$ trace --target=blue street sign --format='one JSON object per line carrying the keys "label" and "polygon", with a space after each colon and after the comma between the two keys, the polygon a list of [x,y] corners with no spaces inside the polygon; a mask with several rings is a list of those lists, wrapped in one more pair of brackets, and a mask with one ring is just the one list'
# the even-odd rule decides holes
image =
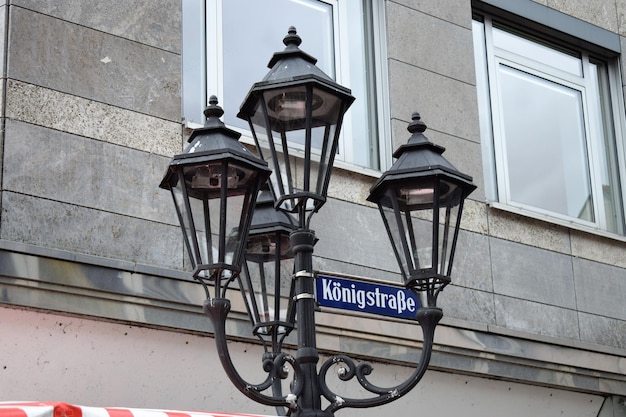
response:
{"label": "blue street sign", "polygon": [[402,287],[377,283],[376,282],[336,277],[318,273],[316,280],[316,300],[320,306],[360,312],[414,320],[417,310],[420,306],[419,301],[414,293]]}

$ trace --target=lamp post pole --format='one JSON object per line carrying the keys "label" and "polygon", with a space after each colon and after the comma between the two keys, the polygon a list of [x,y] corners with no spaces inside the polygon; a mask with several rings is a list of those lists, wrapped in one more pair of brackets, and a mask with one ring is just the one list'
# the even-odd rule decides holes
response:
{"label": "lamp post pole", "polygon": [[[294,215],[298,227],[290,234],[290,244],[294,259],[294,277],[296,289],[292,302],[296,304],[298,346],[296,357],[302,376],[302,391],[297,400],[297,409],[294,414],[301,417],[329,416],[333,413],[322,411],[320,383],[317,367],[319,360],[316,339],[315,306],[315,279],[312,260],[316,234],[309,227],[311,216],[321,208],[325,202],[333,164],[337,149],[343,116],[354,99],[349,90],[335,82],[315,66],[317,60],[300,49],[301,40],[294,27],[290,27],[283,41],[285,49],[274,54],[268,65],[270,70],[261,82],[254,83],[237,116],[248,121],[258,150],[262,158],[270,161],[273,174],[270,184],[278,209]],[[293,161],[291,146],[298,141],[303,144],[304,157],[299,165]]]}
{"label": "lamp post pole", "polygon": [[291,247],[295,257],[295,267],[296,293],[295,298],[298,321],[298,346],[296,358],[302,367],[304,382],[304,389],[299,401],[300,417],[319,416],[321,409],[321,396],[318,383],[317,366],[319,359],[316,340],[315,306],[314,287],[314,278],[312,258],[315,235],[313,231],[305,229],[299,229],[291,233],[290,239]]}

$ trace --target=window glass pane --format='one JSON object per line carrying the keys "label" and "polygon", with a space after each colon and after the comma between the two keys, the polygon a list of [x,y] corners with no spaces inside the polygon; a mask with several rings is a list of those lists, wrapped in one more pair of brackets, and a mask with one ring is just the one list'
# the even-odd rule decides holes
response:
{"label": "window glass pane", "polygon": [[494,47],[518,54],[522,56],[531,58],[536,61],[570,73],[578,76],[582,76],[582,70],[580,58],[518,36],[503,30],[493,27],[493,39]]}
{"label": "window glass pane", "polygon": [[201,123],[203,120],[203,110],[207,103],[206,97],[205,78],[204,70],[205,66],[201,64],[205,60],[204,29],[204,19],[205,13],[204,6],[204,2],[200,0],[186,0],[182,2],[182,16],[183,20],[182,31],[183,52],[182,57],[182,82],[183,114],[186,119]]}
{"label": "window glass pane", "polygon": [[350,24],[348,28],[349,40],[349,83],[348,87],[352,89],[352,93],[357,99],[350,109],[351,115],[354,122],[351,126],[351,137],[358,138],[357,142],[352,144],[351,150],[352,164],[379,169],[379,162],[377,114],[375,95],[376,81],[375,73],[371,68],[371,63],[375,61],[374,50],[372,6],[371,1],[367,0],[364,5],[362,1],[348,1],[347,6],[348,17],[354,20],[349,23],[357,23],[357,17],[362,20],[363,24]]}
{"label": "window glass pane", "polygon": [[507,163],[510,201],[589,221],[594,221],[594,208],[592,204],[589,168],[587,156],[582,100],[582,92],[501,64],[498,69],[505,147]]}
{"label": "window glass pane", "polygon": [[477,90],[477,97],[479,117],[480,137],[482,151],[484,182],[485,195],[488,201],[498,201],[498,196],[496,170],[496,159],[494,153],[493,132],[491,114],[492,114],[491,107],[489,89],[486,87],[489,85],[485,31],[485,26],[483,22],[474,20],[472,23],[473,39],[473,43],[475,54],[475,63]]}
{"label": "window glass pane", "polygon": [[230,110],[225,112],[224,119],[225,123],[232,126],[248,129],[247,123],[236,117],[239,108],[253,83],[261,80],[269,70],[267,65],[274,52],[284,50],[282,42],[290,26],[295,26],[303,41],[301,49],[318,59],[317,66],[331,77],[335,78],[335,55],[333,25],[333,9],[331,5],[320,1],[312,0],[227,0],[222,2],[223,72],[224,90],[223,107]]}

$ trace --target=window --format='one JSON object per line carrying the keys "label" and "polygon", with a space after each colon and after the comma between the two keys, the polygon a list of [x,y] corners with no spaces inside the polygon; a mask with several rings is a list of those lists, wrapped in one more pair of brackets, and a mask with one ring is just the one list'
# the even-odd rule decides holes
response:
{"label": "window", "polygon": [[490,16],[477,16],[473,22],[474,45],[476,57],[477,85],[485,170],[487,198],[504,207],[560,223],[624,235],[623,172],[624,167],[622,129],[623,108],[618,67],[615,56],[597,54],[568,44],[541,38],[532,33],[522,32],[523,27],[510,26]]}
{"label": "window", "polygon": [[183,0],[183,113],[188,125],[199,124],[203,121],[202,111],[206,105],[208,95],[217,95],[225,110],[224,121],[228,126],[241,132],[246,137],[251,138],[246,122],[235,117],[239,108],[253,83],[261,80],[268,71],[267,65],[274,52],[284,49],[282,41],[290,26],[295,26],[303,41],[301,49],[317,58],[317,66],[339,83],[351,89],[356,99],[345,118],[342,130],[342,137],[336,160],[348,164],[380,170],[390,158],[387,149],[389,144],[378,140],[390,136],[379,131],[388,127],[379,125],[380,120],[389,120],[380,113],[387,111],[378,105],[388,101],[375,98],[385,94],[385,86],[380,82],[387,79],[383,62],[378,56],[385,43],[381,40],[384,2],[371,0]]}

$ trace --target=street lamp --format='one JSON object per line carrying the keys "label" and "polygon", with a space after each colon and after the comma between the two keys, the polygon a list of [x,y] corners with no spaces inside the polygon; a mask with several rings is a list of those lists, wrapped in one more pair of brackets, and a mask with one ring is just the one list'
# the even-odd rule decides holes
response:
{"label": "street lamp", "polygon": [[[275,209],[275,200],[269,190],[263,190],[259,195],[252,219],[245,255],[245,260],[239,281],[241,294],[252,325],[252,333],[260,339],[264,349],[263,361],[268,369],[274,368],[277,372],[282,372],[281,368],[274,365],[274,361],[281,356],[283,341],[295,327],[295,305],[291,301],[295,294],[295,281],[291,278],[294,271],[293,254],[290,247],[289,237],[294,228],[293,219],[289,214]],[[282,378],[278,377],[271,380],[273,396],[282,397]],[[285,411],[283,407],[277,407],[277,415],[284,415]],[[286,377],[286,373],[281,374]]]}
{"label": "street lamp", "polygon": [[372,188],[367,201],[377,203],[386,228],[403,277],[405,286],[420,295],[422,307],[431,309],[429,314],[438,314],[435,309],[437,296],[450,280],[455,249],[458,236],[464,200],[476,188],[471,177],[460,172],[441,155],[446,149],[432,143],[422,133],[427,129],[418,112],[413,114],[408,130],[412,135],[406,144],[399,147],[393,155],[397,159],[391,168],[382,175]]}
{"label": "street lamp", "polygon": [[[390,387],[378,387],[368,380],[372,367],[367,363],[357,363],[345,354],[335,355],[320,365],[316,339],[313,251],[317,238],[309,226],[312,215],[325,203],[343,116],[354,99],[348,89],[339,85],[315,66],[316,59],[298,49],[301,40],[292,26],[284,40],[286,50],[275,53],[269,64],[270,70],[264,80],[253,85],[237,116],[249,121],[257,150],[273,170],[269,180],[273,198],[261,196],[255,215],[247,246],[246,263],[242,274],[238,263],[244,258],[235,254],[227,260],[219,258],[216,264],[197,259],[198,245],[189,237],[194,228],[185,223],[189,204],[185,196],[194,194],[194,180],[179,181],[185,174],[186,165],[179,166],[186,157],[176,156],[161,186],[172,190],[186,241],[197,276],[208,270],[216,286],[224,279],[226,283],[214,298],[208,291],[203,311],[212,319],[217,350],[225,371],[237,389],[253,400],[296,417],[331,417],[341,408],[367,408],[391,402],[410,392],[422,378],[430,360],[435,328],[443,314],[436,304],[437,295],[449,281],[464,199],[475,189],[470,177],[459,172],[441,156],[445,148],[431,144],[423,135],[426,126],[415,113],[409,129],[413,136],[393,154],[398,160],[373,186],[368,200],[378,204],[407,288],[417,294],[422,302],[415,317],[423,332],[421,357],[412,375],[403,383]],[[239,284],[255,335],[261,339],[265,348],[263,359],[264,381],[258,384],[250,384],[238,372],[229,353],[225,325],[230,306],[225,292],[236,279]],[[230,166],[220,165],[220,205],[214,209],[204,204],[204,224],[224,223],[232,214],[226,210],[231,181]],[[340,366],[338,376],[343,382],[355,379],[371,396],[367,398],[350,398],[334,393],[326,383],[328,372],[335,364]],[[230,233],[240,238],[247,237],[254,208],[253,187],[248,187],[240,222]],[[283,339],[297,324],[297,350],[295,356],[282,351]],[[292,254],[294,261],[290,284],[277,282],[285,272],[280,263]],[[247,159],[246,170],[257,172],[255,184],[267,176],[263,164]],[[225,134],[223,123],[215,120],[218,112],[212,111],[206,125],[221,127],[203,134]],[[229,237],[222,227],[213,240],[221,247],[228,247]],[[271,276],[266,272],[252,273],[251,262],[260,267],[271,265]],[[283,396],[281,383],[291,375],[290,391]],[[175,187],[181,188],[182,199],[173,192]],[[286,299],[280,288],[290,288]],[[199,199],[207,202],[204,189]],[[224,154],[225,160],[232,161],[230,154]],[[323,409],[322,398],[329,402]],[[198,168],[187,168],[196,173]]]}
{"label": "street lamp", "polygon": [[274,209],[275,201],[269,190],[263,190],[259,196],[253,215],[247,243],[240,286],[245,305],[253,327],[253,333],[265,344],[268,356],[273,358],[280,352],[284,339],[295,326],[295,312],[293,303],[289,302],[294,296],[295,288],[291,275],[293,274],[293,254],[290,248],[289,237],[294,228],[292,219],[287,213]]}
{"label": "street lamp", "polygon": [[[238,117],[248,121],[259,153],[270,165],[273,170],[270,184],[279,209],[297,213],[300,220],[305,221],[304,212],[316,212],[325,202],[332,168],[337,150],[341,126],[345,112],[354,100],[348,89],[336,83],[316,66],[316,59],[299,49],[301,41],[294,27],[290,27],[288,34],[284,39],[285,50],[274,54],[268,65],[270,70],[263,80],[254,84],[241,107]],[[303,222],[299,227],[304,228]]]}
{"label": "street lamp", "polygon": [[[216,97],[212,96],[204,113],[207,119],[204,127],[194,131],[188,140],[189,144],[182,153],[174,156],[159,187],[171,191],[184,238],[185,246],[191,261],[194,278],[202,283],[208,298],[215,299],[222,298],[227,287],[222,285],[222,280],[233,280],[239,271],[257,195],[262,184],[266,182],[270,172],[265,161],[259,159],[238,141],[240,134],[226,127],[220,119],[223,114]],[[214,297],[210,296],[209,282],[214,284]]]}

